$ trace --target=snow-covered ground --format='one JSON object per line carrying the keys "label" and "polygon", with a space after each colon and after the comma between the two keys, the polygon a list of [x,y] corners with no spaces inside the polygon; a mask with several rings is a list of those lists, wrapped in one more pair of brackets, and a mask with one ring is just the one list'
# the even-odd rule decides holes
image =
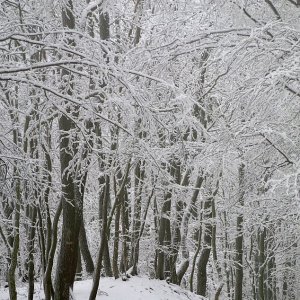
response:
{"label": "snow-covered ground", "polygon": [[[124,300],[128,299],[133,300],[198,300],[205,299],[201,297],[183,289],[176,285],[165,283],[167,282],[151,279],[151,280],[146,277],[140,276],[135,276],[126,281],[122,281],[121,279],[105,278],[101,278],[97,299],[104,300]],[[87,280],[83,281],[75,282],[74,291],[75,300],[87,300],[91,289],[92,280]],[[36,285],[36,291],[34,300],[41,300],[45,298],[42,290],[42,285],[38,283]],[[18,300],[23,300],[27,299],[27,289],[25,285],[24,287],[18,287]],[[9,300],[8,289],[2,286],[0,289],[0,300]]]}

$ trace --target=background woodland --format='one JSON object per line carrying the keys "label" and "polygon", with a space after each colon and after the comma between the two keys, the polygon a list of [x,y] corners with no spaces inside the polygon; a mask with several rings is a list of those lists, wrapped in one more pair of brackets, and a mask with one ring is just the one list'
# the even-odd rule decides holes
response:
{"label": "background woodland", "polygon": [[119,276],[146,274],[152,278],[165,279],[211,299],[250,299],[259,300],[300,299],[299,187],[300,179],[300,0],[294,0],[146,0],[92,1],[66,0],[62,1],[0,0],[0,230],[0,278],[8,283],[11,300],[17,299],[16,284],[20,277],[28,286],[28,299],[33,299],[36,280],[43,282],[46,299],[68,300],[74,280],[94,275],[90,300],[95,299],[101,276]]}

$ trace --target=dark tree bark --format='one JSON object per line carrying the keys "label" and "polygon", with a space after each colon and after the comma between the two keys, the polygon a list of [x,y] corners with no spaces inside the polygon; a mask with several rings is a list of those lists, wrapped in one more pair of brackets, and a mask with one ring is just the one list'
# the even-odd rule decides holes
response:
{"label": "dark tree bark", "polygon": [[[20,238],[19,234],[20,220],[20,213],[21,193],[20,180],[16,178],[16,202],[14,210],[14,233],[13,246],[11,252],[10,259],[10,263],[8,271],[8,280],[9,290],[10,300],[17,300],[17,296],[15,278],[15,273],[17,265],[17,261],[19,249]],[[17,178],[19,177],[18,175]]]}
{"label": "dark tree bark", "polygon": [[[20,211],[22,203],[22,199],[20,174],[17,162],[15,162],[13,173],[14,178],[12,187],[15,192],[14,197],[13,203],[16,203],[11,207],[7,207],[6,215],[9,211],[11,214],[8,219],[12,219],[13,228],[10,232],[11,236],[8,240],[11,249],[9,259],[9,265],[7,277],[9,289],[10,300],[17,300],[17,295],[15,278],[15,274],[18,263],[18,257],[20,242]],[[16,146],[21,147],[21,135],[18,129],[19,119],[16,113],[11,112],[10,116],[13,124],[14,124],[13,135],[13,141]],[[14,104],[14,108],[18,111],[18,103],[17,100]],[[9,101],[9,96],[7,93],[6,95]],[[11,217],[14,216],[14,219]]]}
{"label": "dark tree bark", "polygon": [[[109,241],[109,232],[110,226],[107,225],[109,224],[104,224],[103,214],[108,214],[108,206],[111,200],[110,195],[110,177],[109,175],[105,175],[105,191],[104,189],[105,194],[103,203],[102,212],[102,229],[103,227],[107,228],[104,235],[104,240],[103,259],[103,263],[104,267],[105,275],[109,277],[112,277],[113,275],[110,257],[108,241]],[[101,241],[102,239],[103,232],[101,235]],[[103,212],[105,210],[107,211]]]}
{"label": "dark tree bark", "polygon": [[[26,205],[26,217],[28,220],[29,225],[26,226],[27,244],[27,257],[25,265],[26,273],[23,277],[26,280],[28,280],[28,300],[32,300],[34,295],[34,250],[36,228],[37,210],[38,200],[41,196],[41,192],[37,184],[33,189],[32,194],[34,195],[28,199],[26,199],[30,202]],[[39,160],[38,143],[36,137],[38,136],[37,129],[40,130],[39,126],[35,130],[28,132],[29,127],[31,126],[33,122],[37,124],[39,123],[39,117],[37,113],[38,109],[38,99],[35,99],[34,107],[30,113],[30,114],[26,116],[24,130],[24,152],[29,154],[29,157],[34,160]],[[35,165],[33,175],[37,183],[38,181],[39,167]],[[32,92],[32,96],[34,96],[34,92]]]}
{"label": "dark tree bark", "polygon": [[197,282],[197,294],[202,296],[206,296],[207,280],[207,265],[209,258],[211,250],[212,225],[211,222],[212,213],[211,210],[212,202],[212,198],[208,197],[205,201],[203,206],[204,210],[204,217],[205,221],[204,225],[203,244],[203,246],[198,263]]}
{"label": "dark tree bark", "polygon": [[[93,276],[93,284],[91,292],[89,298],[89,300],[95,300],[96,298],[100,280],[100,275],[102,267],[102,262],[104,254],[105,248],[105,244],[107,239],[106,234],[107,236],[107,209],[109,194],[109,185],[105,185],[105,196],[103,200],[102,221],[101,239],[100,246],[97,258],[95,269]],[[109,180],[109,176],[106,176],[106,180]]]}
{"label": "dark tree bark", "polygon": [[30,217],[30,229],[29,227],[28,232],[27,236],[28,240],[27,246],[28,254],[26,265],[27,265],[28,287],[28,300],[33,300],[34,292],[34,254],[35,248],[34,250],[35,235],[36,223],[37,211],[37,207],[33,204],[30,208],[30,213],[29,211]]}
{"label": "dark tree bark", "polygon": [[52,271],[55,252],[57,244],[57,239],[58,223],[62,210],[62,200],[61,200],[56,211],[53,221],[52,233],[51,240],[51,244],[49,248],[48,258],[47,260],[47,264],[43,280],[44,289],[45,297],[46,300],[51,300],[51,297],[54,297],[54,291],[52,283],[51,275]]}
{"label": "dark tree bark", "polygon": [[83,217],[82,219],[81,226],[79,235],[79,239],[80,251],[83,258],[86,270],[86,271],[88,274],[92,274],[94,271],[94,263],[90,252],[86,235],[85,224],[84,226]]}
{"label": "dark tree bark", "polygon": [[[236,229],[237,227],[236,246],[236,252],[235,265],[236,269],[235,284],[235,288],[234,299],[237,300],[242,300],[243,298],[243,225],[244,219],[243,212],[240,212],[237,218]],[[244,195],[245,191],[244,190],[245,186],[244,184],[245,166],[242,162],[239,168],[239,197],[238,201],[239,201],[240,208],[241,210],[244,204]]]}
{"label": "dark tree bark", "polygon": [[115,230],[114,237],[113,256],[113,272],[115,279],[119,278],[118,257],[119,259],[119,231],[120,221],[121,203],[118,203],[116,208],[115,221]]}
{"label": "dark tree bark", "polygon": [[260,229],[258,235],[259,257],[259,275],[258,273],[259,279],[258,278],[259,283],[259,287],[258,290],[259,300],[265,300],[265,271],[265,265],[266,267],[265,260],[265,246],[266,230],[264,227],[261,231]]}
{"label": "dark tree bark", "polygon": [[[56,294],[55,299],[68,299],[69,295],[69,290],[73,285],[77,262],[78,253],[78,242],[79,232],[81,225],[82,203],[79,195],[79,191],[76,192],[76,186],[71,175],[67,174],[66,170],[68,169],[69,163],[72,159],[71,155],[67,153],[66,149],[69,143],[68,139],[62,136],[62,141],[60,146],[61,150],[62,185],[63,184],[62,190],[63,194],[63,222],[62,231],[61,246],[58,261],[56,277]],[[62,116],[59,122],[61,130],[69,131],[72,127],[68,118]]]}
{"label": "dark tree bark", "polygon": [[197,294],[205,296],[206,292],[207,278],[207,265],[212,247],[213,230],[213,226],[214,218],[213,220],[214,209],[213,204],[214,206],[214,201],[219,189],[219,179],[218,177],[214,190],[210,188],[210,195],[206,199],[203,206],[204,212],[203,211],[204,221],[203,247],[198,263],[197,284]]}
{"label": "dark tree bark", "polygon": [[199,253],[201,249],[202,239],[202,212],[203,202],[201,202],[200,207],[201,213],[200,211],[199,219],[200,227],[199,225],[198,236],[198,243],[196,251],[193,258],[191,274],[190,273],[190,278],[189,282],[190,286],[190,291],[193,292],[194,290],[194,275],[196,263]]}
{"label": "dark tree bark", "polygon": [[[171,242],[170,265],[170,282],[177,284],[181,284],[178,280],[177,271],[177,260],[180,247],[181,239],[181,226],[183,215],[184,206],[184,202],[182,198],[178,198],[176,202],[175,222],[172,223],[172,233],[173,233]],[[184,186],[188,186],[187,185],[189,181],[190,170],[186,170],[181,179],[181,165],[180,161],[174,160],[173,169],[172,175],[176,184]]]}
{"label": "dark tree bark", "polygon": [[135,168],[135,198],[134,202],[133,223],[133,227],[131,246],[131,255],[130,264],[132,268],[131,274],[133,275],[137,275],[137,268],[139,256],[139,244],[138,242],[141,225],[141,212],[143,183],[145,175],[144,167],[145,163],[139,159]]}
{"label": "dark tree bark", "polygon": [[170,214],[171,204],[171,198],[172,194],[170,190],[169,190],[165,192],[161,213],[161,217],[159,222],[158,235],[158,243],[157,256],[156,277],[157,278],[161,280],[165,279],[169,274],[165,274],[165,271],[168,270],[168,266],[166,264],[165,253],[164,249],[165,245],[165,237],[168,230],[169,224],[170,226],[170,221],[168,218]]}
{"label": "dark tree bark", "polygon": [[230,300],[231,296],[231,291],[230,276],[230,272],[227,261],[230,259],[228,251],[231,249],[229,249],[228,234],[228,228],[229,226],[227,220],[227,213],[225,212],[223,213],[224,217],[224,257],[224,269],[226,273],[226,289],[227,295]]}
{"label": "dark tree bark", "polygon": [[[120,233],[119,228],[120,226],[121,208],[123,204],[126,200],[127,194],[127,189],[126,184],[128,180],[129,173],[131,164],[131,157],[128,161],[123,177],[119,166],[117,169],[117,173],[116,177],[114,181],[114,185],[115,201],[109,216],[107,223],[107,235],[111,234],[110,233],[110,227],[115,214],[115,233],[114,237],[113,258],[113,271],[115,278],[119,277],[118,259],[119,253],[119,241]],[[117,180],[118,182],[118,192],[117,189]]]}
{"label": "dark tree bark", "polygon": [[[61,115],[58,122],[60,133],[60,160],[61,170],[62,192],[62,200],[63,218],[61,244],[56,270],[55,291],[55,300],[69,300],[70,296],[70,290],[72,290],[75,277],[78,256],[79,244],[79,233],[81,225],[83,205],[80,190],[75,181],[75,174],[72,174],[69,168],[74,156],[78,151],[71,138],[71,132],[75,130],[75,125],[73,120],[77,118],[79,108],[69,103],[65,103],[68,116],[65,114]],[[75,20],[73,12],[73,2],[69,0],[62,10],[62,22],[64,27],[68,29],[75,29]],[[67,69],[62,69],[62,77],[69,78],[70,85],[65,92],[70,96],[73,96],[72,75]],[[68,44],[74,46],[74,40],[69,39]]]}
{"label": "dark tree bark", "polygon": [[82,267],[81,252],[79,247],[78,256],[76,270],[76,275],[75,280],[77,281],[81,281],[82,279]]}
{"label": "dark tree bark", "polygon": [[187,247],[186,241],[188,233],[188,226],[190,217],[194,208],[195,207],[199,192],[203,182],[204,177],[198,174],[194,188],[194,191],[189,205],[187,208],[183,217],[182,226],[182,238],[181,242],[182,254],[183,261],[180,267],[177,275],[178,279],[178,284],[180,284],[182,279],[188,268],[189,264],[189,253]]}
{"label": "dark tree bark", "polygon": [[123,274],[127,273],[128,265],[128,246],[130,242],[129,231],[129,205],[127,187],[124,192],[124,196],[121,200],[121,214],[122,234],[122,253],[120,265],[120,269]]}

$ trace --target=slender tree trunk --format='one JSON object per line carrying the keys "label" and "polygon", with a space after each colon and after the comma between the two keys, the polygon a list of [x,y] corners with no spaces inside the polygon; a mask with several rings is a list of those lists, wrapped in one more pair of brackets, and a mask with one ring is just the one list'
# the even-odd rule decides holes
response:
{"label": "slender tree trunk", "polygon": [[244,218],[242,210],[244,205],[244,195],[245,191],[244,190],[245,186],[244,182],[245,166],[242,162],[239,168],[239,199],[238,199],[240,207],[241,213],[240,211],[237,218],[236,229],[237,227],[236,246],[236,252],[235,265],[236,269],[235,284],[235,288],[234,299],[237,300],[242,300],[243,298],[243,238],[243,226]]}
{"label": "slender tree trunk", "polygon": [[269,255],[270,257],[267,267],[267,295],[266,299],[270,300],[274,300],[276,293],[276,278],[273,274],[273,273],[276,269],[274,253],[271,248]]}
{"label": "slender tree trunk", "polygon": [[158,243],[157,256],[156,277],[157,278],[161,280],[165,279],[165,254],[163,248],[164,250],[164,242],[167,224],[167,219],[166,219],[170,211],[171,201],[171,192],[169,191],[168,190],[164,196],[164,202],[162,208],[158,231]]}
{"label": "slender tree trunk", "polygon": [[188,229],[189,221],[191,215],[194,207],[195,207],[199,192],[203,182],[204,177],[198,174],[194,188],[194,191],[189,205],[183,217],[182,226],[182,237],[181,241],[182,255],[183,261],[179,267],[177,276],[178,284],[180,284],[183,277],[188,268],[189,264],[189,254],[186,242],[188,233]]}
{"label": "slender tree trunk", "polygon": [[217,255],[216,238],[216,215],[215,200],[215,196],[212,200],[212,216],[213,220],[212,231],[212,254],[214,263],[217,271],[218,277],[218,278],[220,281],[222,280],[221,267],[219,263]]}
{"label": "slender tree trunk", "polygon": [[[28,255],[25,263],[27,274],[25,275],[28,282],[28,300],[33,300],[34,294],[34,256],[33,254],[34,250],[35,236],[36,230],[37,208],[37,202],[41,192],[38,186],[36,186],[33,191],[34,199],[29,199],[30,203],[27,205],[26,214],[29,224],[27,228],[27,247]],[[36,140],[37,132],[33,131],[33,132],[28,133],[28,128],[32,121],[38,123],[39,118],[36,112],[38,111],[37,103],[36,102],[35,107],[31,113],[26,118],[24,129],[24,153],[28,152],[28,145],[30,158],[38,160],[39,156],[37,146],[38,141]],[[35,165],[34,171],[34,175],[38,183],[38,179],[37,177],[39,173],[39,168]]]}
{"label": "slender tree trunk", "polygon": [[226,273],[226,283],[227,295],[230,300],[231,298],[231,294],[230,275],[230,271],[228,266],[228,262],[230,259],[228,251],[231,249],[229,249],[228,234],[228,229],[227,218],[227,214],[224,210],[223,216],[224,214],[224,269]]}
{"label": "slender tree trunk", "polygon": [[28,237],[28,243],[27,247],[28,253],[27,261],[28,273],[28,285],[29,283],[28,290],[28,300],[33,300],[34,292],[34,250],[35,231],[36,225],[37,209],[35,205],[30,206],[30,221],[31,219]]}
{"label": "slender tree trunk", "polygon": [[[103,259],[103,263],[106,276],[111,277],[113,276],[112,268],[111,263],[109,249],[108,240],[109,242],[109,236],[107,232],[105,232],[104,236],[104,240]],[[109,175],[105,175],[105,199],[103,202],[103,208],[102,210],[106,209],[106,215],[108,212],[108,206],[110,202],[110,177]],[[102,229],[104,226],[103,214],[102,217]],[[105,226],[107,229],[107,231],[111,228],[106,225]],[[102,241],[102,236],[101,239]]]}
{"label": "slender tree trunk", "polygon": [[[175,222],[172,223],[172,231],[173,235],[171,244],[170,265],[170,282],[177,284],[181,284],[178,280],[177,271],[177,261],[182,237],[181,236],[181,228],[184,211],[185,204],[181,196],[179,199],[176,199],[176,207]],[[174,158],[172,167],[173,171],[171,174],[174,179],[175,183],[182,186],[187,186],[189,181],[190,170],[188,168],[181,178],[181,165],[180,161],[176,161]]]}
{"label": "slender tree trunk", "polygon": [[[194,290],[194,275],[196,263],[199,253],[201,249],[202,237],[202,211],[199,216],[199,222],[200,224],[198,232],[198,243],[196,251],[193,258],[191,274],[190,273],[190,278],[189,282],[190,286],[190,291],[193,292]],[[201,212],[202,210],[202,201],[201,203]]]}
{"label": "slender tree trunk", "polygon": [[44,225],[41,208],[42,206],[42,202],[40,197],[40,200],[37,206],[37,219],[38,217],[37,226],[38,239],[39,245],[41,258],[41,262],[42,272],[44,273],[46,269],[46,255],[45,236],[45,231]]}
{"label": "slender tree trunk", "polygon": [[[119,228],[120,226],[121,210],[123,212],[123,205],[126,200],[127,202],[126,196],[127,198],[127,189],[126,184],[128,180],[131,162],[131,156],[126,167],[125,172],[123,176],[122,175],[120,167],[117,168],[117,173],[116,178],[117,176],[119,190],[117,192],[117,182],[115,177],[114,184],[115,201],[108,220],[108,231],[110,231],[110,226],[115,212],[116,210],[115,219],[115,234],[114,238],[113,259],[113,270],[115,278],[119,277],[118,259],[119,253],[119,242],[120,232]],[[121,256],[121,268],[124,273],[126,272],[126,267],[124,270],[124,265],[122,260],[124,256]],[[122,220],[122,233],[124,228],[123,219]],[[127,263],[127,257],[126,260]]]}
{"label": "slender tree trunk", "polygon": [[[18,167],[17,162],[13,169],[14,179],[14,185],[13,187],[15,191],[15,203],[13,209],[9,208],[6,213],[10,212],[14,217],[12,221],[13,227],[12,231],[10,232],[12,236],[8,240],[11,250],[10,254],[9,261],[8,275],[7,275],[9,290],[10,300],[17,300],[17,295],[15,277],[15,273],[17,266],[18,262],[18,258],[20,239],[20,211],[22,202],[21,185],[20,176]],[[13,134],[13,141],[15,145],[21,147],[21,137],[20,133],[18,129],[16,129],[19,122],[18,115],[11,113],[11,118],[14,125]],[[17,112],[18,107],[18,103],[16,101],[15,106]]]}
{"label": "slender tree trunk", "polygon": [[128,212],[129,206],[128,201],[128,197],[127,188],[124,192],[124,196],[121,200],[121,213],[122,233],[122,254],[120,266],[121,272],[125,274],[128,268],[128,244],[130,243],[129,232],[129,219]]}
{"label": "slender tree trunk", "polygon": [[[93,276],[93,284],[91,292],[89,298],[89,300],[95,300],[97,295],[97,292],[99,287],[101,268],[102,270],[102,262],[104,254],[105,248],[105,243],[107,239],[106,237],[107,231],[107,209],[109,194],[109,185],[105,185],[105,196],[103,200],[102,221],[101,239],[100,246],[97,258],[95,269]],[[109,176],[105,176],[108,177],[105,179],[109,180]]]}
{"label": "slender tree trunk", "polygon": [[20,211],[21,193],[20,180],[16,178],[16,202],[14,210],[14,236],[13,245],[10,258],[10,263],[8,271],[8,280],[9,290],[10,300],[17,300],[17,295],[15,279],[15,273],[17,265],[17,263],[19,248],[20,236],[19,238],[20,216]]}
{"label": "slender tree trunk", "polygon": [[131,257],[130,264],[132,267],[131,275],[137,275],[137,268],[139,256],[139,244],[138,242],[140,229],[141,227],[141,213],[143,182],[145,174],[144,169],[144,165],[145,163],[143,161],[139,160],[135,168],[135,198],[134,202],[133,223],[133,229],[131,245],[132,250],[131,251]]}
{"label": "slender tree trunk", "polygon": [[51,142],[49,129],[47,127],[45,134],[47,137],[47,145],[42,145],[45,157],[45,168],[47,172],[46,176],[48,185],[44,193],[44,200],[46,219],[46,236],[45,257],[45,270],[43,271],[46,271],[46,266],[49,258],[49,254],[51,246],[52,240],[52,224],[49,206],[49,197],[50,191],[52,184],[52,161],[49,152],[51,148]]}
{"label": "slender tree trunk", "polygon": [[264,297],[265,291],[265,283],[264,285],[265,280],[264,276],[265,264],[265,245],[266,229],[264,228],[261,230],[259,230],[259,235],[258,233],[259,241],[258,239],[259,251],[259,287],[258,292],[259,296],[259,300],[263,300],[266,298]]}
{"label": "slender tree trunk", "polygon": [[116,210],[115,221],[115,232],[114,237],[113,256],[113,271],[115,279],[119,278],[118,257],[119,259],[119,236],[120,218],[121,205],[120,202],[117,206]]}
{"label": "slender tree trunk", "polygon": [[207,265],[209,258],[211,250],[211,245],[212,227],[211,220],[212,214],[211,210],[212,202],[212,198],[208,197],[205,201],[203,206],[204,210],[204,219],[205,219],[203,239],[203,248],[198,262],[197,283],[197,294],[203,296],[207,295],[206,294],[207,282]]}
{"label": "slender tree trunk", "polygon": [[84,222],[82,217],[80,232],[79,235],[79,239],[80,251],[82,255],[85,265],[86,271],[88,274],[92,274],[94,271],[94,265],[92,257],[90,252],[86,235],[86,232]]}
{"label": "slender tree trunk", "polygon": [[54,291],[52,283],[51,275],[52,271],[55,252],[57,244],[57,239],[58,223],[62,210],[62,200],[61,200],[56,211],[53,221],[53,227],[52,232],[51,243],[48,255],[47,264],[43,280],[44,289],[45,297],[46,300],[51,300],[52,295],[54,298]]}

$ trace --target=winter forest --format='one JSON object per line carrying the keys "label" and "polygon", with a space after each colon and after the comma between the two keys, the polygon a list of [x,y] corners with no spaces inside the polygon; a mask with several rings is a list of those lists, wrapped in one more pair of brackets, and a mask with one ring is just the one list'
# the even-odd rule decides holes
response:
{"label": "winter forest", "polygon": [[[0,0],[0,295],[6,291],[10,300],[34,299],[37,287],[42,286],[44,300],[74,300],[73,287],[75,281],[90,279],[91,285],[85,297],[77,300],[110,299],[100,294],[102,282],[108,277],[125,285],[135,278],[145,276],[154,282],[163,281],[198,299],[300,300],[300,0],[292,0],[52,0]],[[26,287],[26,296],[20,298],[19,287]]]}

